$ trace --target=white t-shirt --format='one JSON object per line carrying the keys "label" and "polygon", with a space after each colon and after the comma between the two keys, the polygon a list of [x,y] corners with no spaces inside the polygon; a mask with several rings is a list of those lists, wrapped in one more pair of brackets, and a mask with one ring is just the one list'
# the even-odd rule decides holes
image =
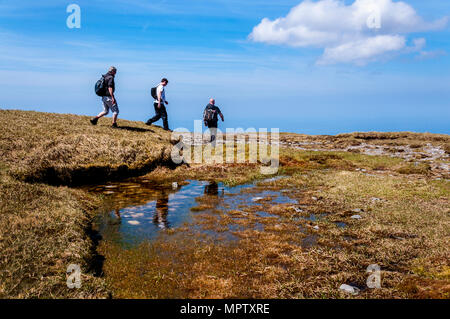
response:
{"label": "white t-shirt", "polygon": [[[158,96],[161,91],[161,103],[163,103],[164,104],[166,100],[165,99],[165,90],[163,85],[159,84],[157,87],[156,93],[157,95]],[[157,99],[153,102],[158,103],[158,100]]]}

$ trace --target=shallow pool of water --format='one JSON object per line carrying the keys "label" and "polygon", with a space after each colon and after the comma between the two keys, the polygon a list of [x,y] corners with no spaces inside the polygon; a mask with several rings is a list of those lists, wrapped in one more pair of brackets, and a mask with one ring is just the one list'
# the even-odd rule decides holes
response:
{"label": "shallow pool of water", "polygon": [[[264,211],[264,205],[268,205],[288,203],[297,204],[296,200],[290,198],[280,191],[264,187],[260,187],[255,183],[229,187],[221,183],[193,180],[188,180],[186,184],[173,188],[155,185],[143,179],[135,179],[130,181],[97,186],[90,189],[91,192],[104,194],[105,198],[105,205],[96,220],[96,226],[103,238],[128,245],[138,244],[145,240],[153,240],[165,231],[185,226],[192,230],[204,233],[209,236],[214,236],[215,232],[210,227],[207,229],[198,225],[195,216],[200,214],[217,218],[218,215],[223,214],[231,216],[233,222],[226,226],[226,230],[219,233],[230,239],[229,233],[247,228],[252,228],[262,231],[265,227],[256,220],[249,223],[241,222],[250,214],[241,209],[254,207],[258,212],[251,216],[256,218],[277,217]],[[200,206],[205,203],[208,207],[197,212],[194,207]],[[237,212],[241,212],[241,216]]]}

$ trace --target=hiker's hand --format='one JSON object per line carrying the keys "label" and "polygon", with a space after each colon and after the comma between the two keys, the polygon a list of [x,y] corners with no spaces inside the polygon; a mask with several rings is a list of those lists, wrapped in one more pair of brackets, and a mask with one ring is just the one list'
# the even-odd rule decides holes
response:
{"label": "hiker's hand", "polygon": [[161,107],[160,101],[157,106],[158,108],[162,108]]}
{"label": "hiker's hand", "polygon": [[166,106],[168,104],[170,103],[167,101],[165,101]]}
{"label": "hiker's hand", "polygon": [[112,97],[112,105],[116,105],[116,101],[114,97]]}

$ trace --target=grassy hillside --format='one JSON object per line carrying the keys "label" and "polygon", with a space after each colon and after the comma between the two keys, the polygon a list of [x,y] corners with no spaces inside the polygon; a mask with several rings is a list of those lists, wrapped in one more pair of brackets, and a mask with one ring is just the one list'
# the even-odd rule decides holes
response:
{"label": "grassy hillside", "polygon": [[[169,134],[158,127],[148,127],[141,123],[120,120],[121,129],[110,129],[110,119],[100,119],[98,126],[91,126],[88,117],[34,112],[0,110],[0,239],[0,297],[103,297],[107,295],[102,280],[93,276],[95,261],[95,248],[89,235],[91,219],[99,200],[81,191],[63,187],[51,186],[51,184],[64,184],[68,185],[94,183],[109,179],[147,172],[158,165],[168,161],[170,148]],[[68,290],[65,284],[65,270],[70,263],[83,265],[83,286],[81,290]]]}
{"label": "grassy hillside", "polygon": [[94,126],[89,123],[89,118],[85,116],[54,114],[35,112],[0,110],[0,151],[2,155],[1,163],[6,166],[11,174],[21,180],[28,181],[44,182],[54,184],[84,184],[88,182],[97,182],[126,175],[141,174],[148,171],[159,163],[169,161],[170,145],[168,141],[170,134],[158,127],[149,127],[140,122],[121,120],[119,129],[110,128],[110,119],[104,118],[100,120],[98,125]]}
{"label": "grassy hillside", "polygon": [[[321,298],[325,297],[348,298],[337,290],[343,282],[365,283],[367,264],[379,263],[383,270],[383,290],[365,290],[359,298],[426,298],[430,297],[445,298],[449,296],[450,268],[449,171],[450,135],[402,133],[354,133],[335,136],[313,136],[285,133],[280,135],[280,175],[285,175],[284,179],[269,182],[262,186],[274,190],[285,190],[300,203],[300,212],[287,205],[273,203],[267,197],[265,209],[278,217],[259,218],[252,207],[240,207],[230,215],[223,213],[213,216],[202,213],[214,203],[215,198],[198,198],[199,206],[193,208],[201,224],[213,229],[233,224],[235,215],[243,226],[257,221],[265,224],[264,231],[243,231],[238,245],[223,246],[200,241],[191,236],[187,245],[180,245],[177,234],[181,236],[183,229],[164,237],[167,241],[153,243],[154,250],[140,247],[125,251],[104,240],[97,248],[91,222],[103,198],[71,186],[91,184],[138,175],[153,183],[181,183],[187,179],[215,180],[234,185],[262,178],[257,164],[184,165],[174,168],[170,160],[170,134],[158,127],[149,127],[140,122],[119,120],[120,129],[110,128],[110,119],[101,119],[96,127],[84,116],[0,110],[0,270],[0,298],[68,298],[139,297],[182,297]],[[66,270],[69,263],[82,265],[83,284],[81,289],[70,290],[66,286]],[[306,248],[295,242],[311,237],[316,238],[317,246]],[[361,209],[362,220],[352,220],[350,216],[355,208]],[[320,215],[326,212],[324,220],[310,221],[307,217],[312,213]],[[341,229],[335,225],[343,221],[349,226]],[[184,273],[182,280],[173,275]],[[174,280],[160,280],[161,276]]]}

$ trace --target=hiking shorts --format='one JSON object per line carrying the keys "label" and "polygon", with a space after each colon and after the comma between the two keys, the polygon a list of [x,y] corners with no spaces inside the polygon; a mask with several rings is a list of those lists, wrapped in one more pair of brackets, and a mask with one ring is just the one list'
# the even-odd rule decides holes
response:
{"label": "hiking shorts", "polygon": [[118,113],[119,115],[119,109],[117,103],[113,105],[112,102],[112,98],[109,96],[103,96],[102,99],[105,115],[109,113],[109,110],[111,110],[113,114],[117,115]]}

